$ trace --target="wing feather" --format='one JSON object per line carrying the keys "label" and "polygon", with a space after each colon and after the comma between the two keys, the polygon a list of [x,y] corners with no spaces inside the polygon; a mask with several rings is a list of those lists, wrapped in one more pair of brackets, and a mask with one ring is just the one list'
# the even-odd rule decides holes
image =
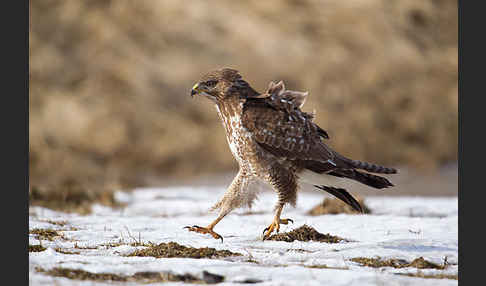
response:
{"label": "wing feather", "polygon": [[268,87],[265,93],[259,95],[255,98],[265,98],[269,104],[276,108],[285,110],[290,111],[294,109],[300,109],[304,104],[308,96],[308,92],[303,92],[288,90],[286,90],[283,81],[279,81],[278,83],[270,82]]}
{"label": "wing feather", "polygon": [[[277,83],[271,82],[265,93],[246,98],[244,105],[242,119],[242,124],[262,148],[278,158],[288,159],[298,161],[300,166],[318,173],[326,173],[336,170],[361,169],[371,172],[391,174],[396,173],[395,169],[350,159],[343,156],[329,148],[321,139],[329,139],[328,133],[313,122],[314,114],[304,112],[300,109],[308,96],[307,92],[286,91],[284,83],[281,81]],[[366,180],[361,175],[360,180]]]}
{"label": "wing feather", "polygon": [[245,104],[242,119],[243,126],[250,132],[261,147],[277,157],[298,160],[323,162],[329,162],[330,167],[336,164],[332,162],[335,158],[334,152],[326,145],[322,142],[323,130],[312,122],[313,117],[309,114],[301,111],[298,108],[290,110],[281,106],[273,105],[271,100],[267,98],[249,98]]}

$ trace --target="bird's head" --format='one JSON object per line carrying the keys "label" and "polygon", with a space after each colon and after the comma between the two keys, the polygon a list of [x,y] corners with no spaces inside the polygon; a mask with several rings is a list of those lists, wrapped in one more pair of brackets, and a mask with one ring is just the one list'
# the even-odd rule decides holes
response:
{"label": "bird's head", "polygon": [[258,93],[252,89],[246,81],[244,81],[238,71],[230,68],[224,68],[212,71],[204,75],[201,80],[192,87],[191,94],[192,98],[196,95],[201,95],[208,98],[214,102],[217,103],[227,99],[233,96],[243,97],[254,96],[258,95]]}

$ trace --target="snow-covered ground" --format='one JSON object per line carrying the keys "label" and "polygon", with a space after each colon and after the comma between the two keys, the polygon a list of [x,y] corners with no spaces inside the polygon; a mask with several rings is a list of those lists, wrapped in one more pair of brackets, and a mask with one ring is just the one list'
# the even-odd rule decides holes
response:
{"label": "snow-covered ground", "polygon": [[[144,271],[169,271],[180,274],[190,273],[200,278],[204,270],[227,277],[221,285],[232,285],[250,278],[264,281],[256,285],[458,285],[457,280],[410,277],[396,273],[450,274],[455,276],[458,272],[458,197],[366,197],[365,202],[374,214],[367,215],[333,215],[311,216],[305,214],[326,196],[321,193],[302,192],[298,196],[297,208],[285,207],[282,217],[294,219],[294,224],[281,225],[281,232],[286,232],[305,224],[313,227],[320,232],[338,236],[354,241],[338,243],[261,241],[262,230],[269,225],[273,217],[272,211],[278,196],[271,192],[262,192],[249,214],[247,209],[236,210],[223,219],[214,229],[225,238],[223,243],[209,236],[187,231],[182,227],[196,225],[205,226],[215,218],[216,214],[206,212],[224,192],[223,188],[212,189],[206,188],[181,187],[160,189],[139,189],[129,193],[118,192],[115,197],[127,206],[117,210],[95,204],[91,215],[66,214],[39,207],[30,207],[29,230],[37,228],[59,230],[65,239],[41,240],[46,251],[29,253],[29,273],[30,285],[137,285],[136,282],[99,282],[72,280],[62,277],[53,277],[37,272],[36,266],[47,270],[56,267],[79,269],[95,273],[109,273],[128,275]],[[216,259],[129,257],[123,256],[142,246],[129,246],[140,238],[142,242],[160,243],[173,241],[183,245],[195,247],[210,247],[238,252],[245,256]],[[421,256],[429,261],[442,264],[446,256],[449,265],[445,270],[406,268],[374,268],[361,266],[349,259],[356,257],[378,257],[385,259],[393,258],[411,261]],[[29,245],[36,245],[40,242],[35,235],[29,234]],[[66,254],[55,252],[56,248],[80,253]],[[309,268],[314,265],[325,265],[329,268]],[[125,242],[113,248],[107,244]],[[61,225],[52,222],[66,223]]]}

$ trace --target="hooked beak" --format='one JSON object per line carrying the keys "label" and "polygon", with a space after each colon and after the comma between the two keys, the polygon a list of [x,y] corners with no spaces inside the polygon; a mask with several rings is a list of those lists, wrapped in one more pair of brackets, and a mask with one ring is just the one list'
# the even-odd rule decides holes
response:
{"label": "hooked beak", "polygon": [[197,83],[192,87],[191,91],[190,95],[192,96],[190,97],[194,97],[194,95],[198,94],[198,91],[199,83]]}
{"label": "hooked beak", "polygon": [[214,96],[209,93],[208,90],[208,89],[204,83],[197,83],[192,87],[191,92],[191,97],[195,98],[193,97],[196,95],[202,95],[209,98],[213,98]]}

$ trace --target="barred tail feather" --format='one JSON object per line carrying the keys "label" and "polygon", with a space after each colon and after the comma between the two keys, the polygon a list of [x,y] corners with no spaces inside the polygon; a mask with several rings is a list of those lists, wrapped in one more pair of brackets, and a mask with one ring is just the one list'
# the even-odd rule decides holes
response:
{"label": "barred tail feather", "polygon": [[366,162],[364,162],[356,160],[352,160],[352,163],[355,167],[356,168],[375,173],[388,174],[393,174],[397,173],[397,169],[382,166]]}
{"label": "barred tail feather", "polygon": [[376,188],[381,189],[394,186],[388,179],[375,175],[350,169],[340,169],[327,173],[329,175],[346,178],[352,179],[368,186]]}
{"label": "barred tail feather", "polygon": [[371,163],[355,160],[349,159],[339,154],[335,153],[337,157],[352,167],[357,169],[361,169],[369,172],[383,174],[393,174],[397,173],[397,170],[393,168],[387,167],[382,166]]}
{"label": "barred tail feather", "polygon": [[314,185],[317,189],[323,190],[331,194],[344,202],[349,205],[355,210],[363,214],[363,210],[361,206],[357,200],[350,194],[344,189],[321,185]]}

